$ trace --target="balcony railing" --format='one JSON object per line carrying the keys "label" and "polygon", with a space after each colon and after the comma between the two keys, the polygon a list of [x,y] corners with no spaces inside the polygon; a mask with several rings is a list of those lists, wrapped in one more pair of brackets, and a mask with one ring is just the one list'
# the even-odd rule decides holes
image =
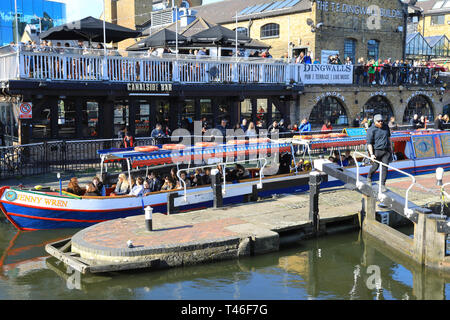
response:
{"label": "balcony railing", "polygon": [[[168,83],[172,82],[200,84],[213,83],[235,83],[286,84],[301,83],[306,85],[311,84],[345,84],[370,85],[374,84],[360,66],[338,66],[338,71],[321,70],[309,68],[305,73],[305,65],[286,62],[282,60],[221,57],[214,59],[210,57],[204,58],[197,58],[193,56],[180,56],[170,55],[162,57],[146,56],[128,56],[112,55],[113,51],[109,51],[107,56],[103,56],[103,50],[91,50],[82,55],[77,48],[63,53],[22,50],[16,51],[10,51],[0,50],[0,81],[5,81],[18,79],[22,80],[57,81],[108,81],[122,83],[132,82],[153,83]],[[432,85],[439,84],[439,71],[433,68],[419,67],[389,68],[387,74],[382,70],[379,77],[381,85],[398,85],[402,84],[419,85]],[[328,81],[320,76],[326,73],[337,72],[337,76],[331,73]],[[314,81],[315,73],[319,74]]]}

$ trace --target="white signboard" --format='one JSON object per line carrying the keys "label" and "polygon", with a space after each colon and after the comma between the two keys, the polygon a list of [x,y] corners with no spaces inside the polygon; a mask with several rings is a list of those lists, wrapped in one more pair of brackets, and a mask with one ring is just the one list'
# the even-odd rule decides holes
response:
{"label": "white signboard", "polygon": [[305,64],[300,68],[302,68],[300,73],[303,84],[353,84],[353,65],[339,65],[317,64]]}
{"label": "white signboard", "polygon": [[30,102],[24,102],[19,105],[19,119],[32,119],[32,103]]}
{"label": "white signboard", "polygon": [[339,51],[333,50],[322,50],[321,53],[321,64],[327,64],[329,56],[333,56],[339,54]]}

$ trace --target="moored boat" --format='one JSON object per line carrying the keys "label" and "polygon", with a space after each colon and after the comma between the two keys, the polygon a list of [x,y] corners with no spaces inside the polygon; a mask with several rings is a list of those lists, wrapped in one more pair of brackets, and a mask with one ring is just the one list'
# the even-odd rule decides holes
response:
{"label": "moored boat", "polygon": [[[305,151],[318,150],[328,150],[366,145],[364,132],[347,130],[342,134],[317,138],[313,135],[306,137],[302,136],[277,140],[260,140],[213,145],[205,145],[182,148],[175,146],[166,147],[160,146],[151,148],[98,150],[103,163],[114,161],[127,161],[129,168],[167,164],[192,163],[199,159],[210,166],[217,164],[234,164],[239,157],[242,162],[253,160],[264,164],[252,171],[253,177],[237,182],[224,182],[223,204],[228,204],[245,202],[245,196],[252,192],[252,188],[258,184],[257,196],[266,197],[275,194],[303,192],[308,190],[308,171],[296,171],[292,165],[289,172],[280,174],[276,163],[271,165],[275,168],[271,176],[269,168],[265,166],[266,156],[273,154],[294,154],[294,148],[303,147]],[[168,194],[177,192],[177,197],[186,199],[178,202],[178,210],[183,211],[209,207],[213,206],[213,192],[209,184],[197,187],[149,193],[141,197],[130,196],[100,197],[84,196],[80,197],[67,193],[60,193],[56,191],[35,191],[9,187],[0,187],[0,208],[10,222],[19,230],[32,230],[66,228],[83,228],[99,222],[143,214],[145,207],[151,206],[154,212],[167,213]],[[397,159],[391,165],[399,169],[416,175],[430,173],[438,167],[448,170],[450,166],[450,131],[421,131],[419,132],[394,132],[391,138],[393,142]],[[322,187],[340,186],[342,182],[331,177],[322,183]],[[371,165],[360,166],[360,174],[367,174]],[[390,172],[388,178],[401,177],[397,172]],[[346,169],[356,171],[354,167],[346,167]],[[305,152],[306,156],[312,160],[311,155]],[[187,168],[192,171],[196,166]],[[228,158],[235,159],[228,162]]]}

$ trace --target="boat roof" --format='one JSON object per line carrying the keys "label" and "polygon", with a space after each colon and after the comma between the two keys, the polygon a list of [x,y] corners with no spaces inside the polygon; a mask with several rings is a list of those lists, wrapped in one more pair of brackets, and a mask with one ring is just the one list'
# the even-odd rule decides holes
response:
{"label": "boat roof", "polygon": [[171,163],[182,162],[195,157],[214,157],[219,154],[228,153],[238,154],[248,152],[252,152],[257,153],[262,150],[272,149],[276,148],[281,149],[291,148],[291,143],[287,142],[269,141],[270,142],[256,143],[234,144],[220,144],[216,146],[198,147],[200,146],[189,146],[179,150],[168,150],[162,149],[164,145],[157,145],[160,149],[156,151],[146,152],[136,151],[132,148],[122,149],[112,149],[98,150],[97,153],[103,158],[105,162],[129,159],[134,166],[141,164],[142,165],[154,165],[166,163]]}

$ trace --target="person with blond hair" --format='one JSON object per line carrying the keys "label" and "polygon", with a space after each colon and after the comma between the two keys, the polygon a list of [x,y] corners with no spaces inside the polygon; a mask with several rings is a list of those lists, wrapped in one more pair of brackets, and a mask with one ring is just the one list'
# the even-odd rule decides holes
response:
{"label": "person with blond hair", "polygon": [[127,179],[125,174],[121,173],[120,175],[119,173],[118,179],[114,192],[115,195],[126,195],[129,193],[130,189],[129,183]]}

